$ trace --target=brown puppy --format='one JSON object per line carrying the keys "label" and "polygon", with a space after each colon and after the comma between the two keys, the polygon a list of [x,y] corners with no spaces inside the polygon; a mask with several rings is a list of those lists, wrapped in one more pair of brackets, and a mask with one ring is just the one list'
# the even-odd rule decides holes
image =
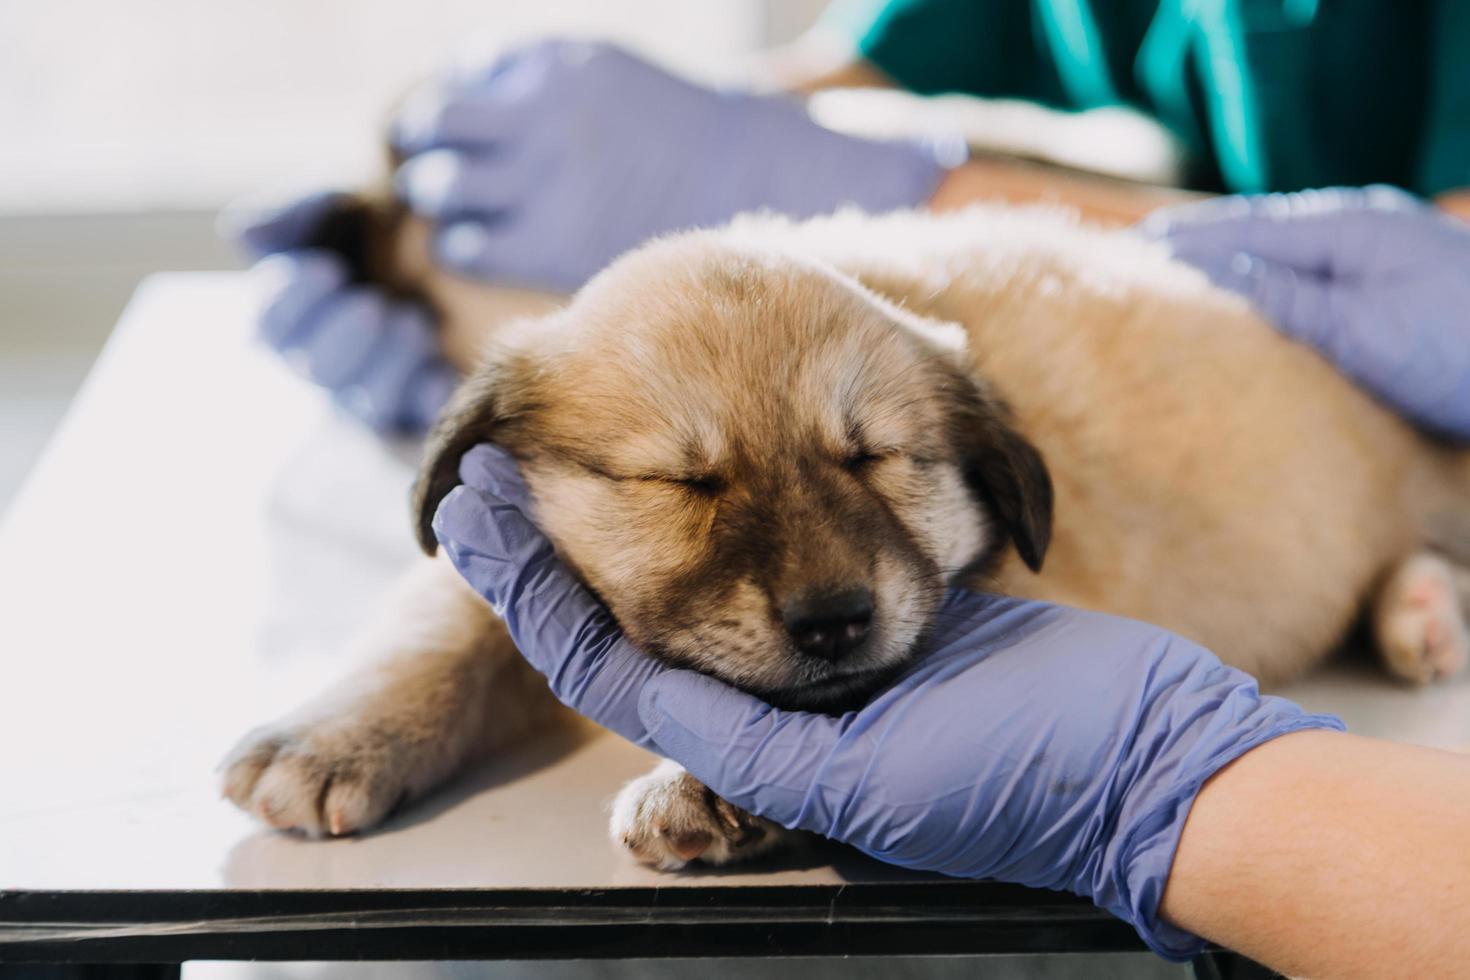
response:
{"label": "brown puppy", "polygon": [[[455,350],[472,334],[488,341],[487,356],[434,431],[417,495],[420,541],[432,552],[428,522],[469,445],[494,439],[520,458],[547,533],[635,640],[663,659],[701,669],[784,704],[832,710],[861,700],[917,653],[944,586],[954,581],[1146,619],[1191,637],[1268,682],[1297,674],[1336,646],[1366,603],[1389,667],[1416,682],[1459,670],[1467,655],[1458,566],[1429,549],[1436,529],[1464,526],[1470,463],[1413,432],[1305,349],[1284,340],[1235,299],[1132,235],[1086,230],[1054,213],[980,208],[952,216],[851,214],[799,224],[762,218],[658,241],[616,262],[562,310],[504,323],[486,291],[427,270],[411,224],[401,233],[397,272],[439,305]],[[439,604],[376,636],[393,666],[366,674],[345,698],[326,701],[244,743],[226,777],[231,798],[276,824],[339,833],[372,824],[402,795],[418,794],[487,742],[512,736],[546,715],[498,625],[442,562],[411,601]],[[644,858],[671,867],[697,857],[717,863],[761,852],[784,835],[715,799],[674,766],[628,786],[614,811],[614,835]],[[378,733],[370,759],[353,743],[354,732]]]}

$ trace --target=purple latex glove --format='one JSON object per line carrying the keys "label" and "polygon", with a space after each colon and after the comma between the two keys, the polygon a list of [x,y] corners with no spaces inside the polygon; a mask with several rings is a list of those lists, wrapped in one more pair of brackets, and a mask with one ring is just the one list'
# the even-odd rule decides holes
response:
{"label": "purple latex glove", "polygon": [[398,192],[416,212],[441,223],[435,246],[440,263],[471,276],[570,292],[622,252],[661,232],[720,223],[739,213],[763,208],[798,216],[816,215],[849,203],[875,212],[920,204],[932,194],[944,171],[940,158],[956,164],[965,152],[957,139],[932,144],[869,141],[840,134],[813,123],[802,106],[788,99],[709,89],[676,77],[611,45],[549,40],[511,52],[487,68],[465,71],[408,101],[395,126],[395,144],[409,157],[397,174]]}
{"label": "purple latex glove", "polygon": [[420,433],[430,425],[458,382],[457,372],[444,360],[430,313],[419,304],[393,299],[371,285],[354,282],[342,255],[310,244],[324,218],[347,199],[345,194],[321,191],[282,204],[236,205],[221,219],[227,233],[258,261],[253,272],[260,294],[258,332],[262,339],[311,380],[329,390],[338,404],[374,429],[383,432]]}
{"label": "purple latex glove", "polygon": [[1148,946],[1167,958],[1187,958],[1202,947],[1200,940],[1159,920],[1157,911],[1185,820],[1200,786],[1225,764],[1267,740],[1301,729],[1342,729],[1336,718],[1306,714],[1290,701],[1260,695],[1255,682],[1195,644],[1147,624],[1049,604],[950,590],[923,659],[863,708],[837,717],[779,710],[708,677],[661,666],[629,645],[608,613],[557,560],[552,547],[526,516],[528,497],[513,460],[497,447],[478,446],[463,458],[460,486],[443,500],[434,530],[458,569],[504,618],[516,643],[568,705],[643,745],[651,743],[729,801],[761,816],[853,845],[876,858],[906,867],[1070,891],[1086,897],[1136,927]]}
{"label": "purple latex glove", "polygon": [[548,681],[553,694],[566,705],[637,744],[650,747],[649,736],[638,714],[638,701],[646,681],[668,669],[628,643],[613,617],[558,559],[551,543],[532,522],[530,496],[513,459],[499,447],[486,444],[471,449],[460,461],[461,484],[445,497],[436,512],[432,528],[449,558],[476,591],[486,598],[506,625],[519,650]]}
{"label": "purple latex glove", "polygon": [[1317,349],[1343,372],[1407,418],[1427,428],[1460,439],[1470,438],[1470,227],[1395,188],[1378,186],[1247,197],[1228,197],[1159,212],[1145,220],[1140,229],[1167,242],[1177,257],[1201,269],[1218,285],[1244,295],[1283,332]]}

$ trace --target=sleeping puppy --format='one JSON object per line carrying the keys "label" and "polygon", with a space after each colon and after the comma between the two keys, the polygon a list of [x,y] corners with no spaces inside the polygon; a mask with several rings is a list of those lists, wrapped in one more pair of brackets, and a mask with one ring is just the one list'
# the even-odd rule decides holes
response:
{"label": "sleeping puppy", "polygon": [[[1466,662],[1466,574],[1447,550],[1470,515],[1470,457],[1431,443],[1195,272],[1130,234],[1092,230],[1050,211],[978,208],[955,214],[838,215],[798,224],[764,216],[656,241],[618,260],[565,305],[529,295],[514,304],[540,314],[505,318],[503,294],[436,273],[424,259],[424,228],[393,220],[387,269],[368,274],[423,293],[441,312],[448,349],[485,351],[431,436],[415,497],[419,542],[432,554],[431,519],[469,446],[492,439],[520,460],[542,524],[565,560],[608,605],[631,638],[658,658],[714,675],[783,706],[838,712],[860,703],[919,655],[944,589],[954,583],[1145,619],[1187,636],[1269,683],[1295,676],[1336,647],[1364,609],[1389,670],[1416,683],[1456,673]],[[335,835],[370,827],[401,799],[423,794],[474,757],[551,720],[559,710],[483,603],[442,559],[424,563],[362,643],[375,664],[343,688],[243,740],[226,767],[226,794],[272,825]],[[613,839],[658,866],[741,860],[774,848],[792,835],[725,802],[667,763],[624,789],[613,810]]]}

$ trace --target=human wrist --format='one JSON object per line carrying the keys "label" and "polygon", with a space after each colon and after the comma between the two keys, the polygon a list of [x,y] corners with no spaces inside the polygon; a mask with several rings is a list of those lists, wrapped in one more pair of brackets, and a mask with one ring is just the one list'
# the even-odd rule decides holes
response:
{"label": "human wrist", "polygon": [[1077,890],[1133,925],[1152,951],[1170,960],[1184,960],[1200,952],[1204,940],[1160,916],[1160,909],[1184,827],[1201,789],[1213,776],[1253,750],[1282,737],[1305,731],[1343,731],[1341,720],[1331,716],[1309,714],[1285,699],[1260,695],[1254,683],[1240,675],[1241,681],[1222,685],[1216,679],[1196,690],[1170,694],[1148,726],[1163,726],[1170,732],[1164,740],[1137,738],[1136,744],[1151,746],[1145,757],[1135,757],[1124,771],[1113,826],[1096,853],[1094,866],[1079,877]]}
{"label": "human wrist", "polygon": [[1464,814],[1470,810],[1470,763],[1459,753],[1332,732],[1301,732],[1266,743],[1219,771],[1201,790],[1186,823],[1161,907],[1166,919],[1291,976],[1444,976],[1456,974],[1470,953],[1470,905],[1454,900],[1470,877],[1470,857],[1462,844]]}
{"label": "human wrist", "polygon": [[1282,782],[1295,782],[1298,777],[1291,774],[1302,765],[1299,760],[1306,756],[1316,768],[1322,739],[1339,739],[1343,732],[1301,730],[1259,744],[1218,769],[1201,787],[1184,822],[1159,907],[1159,916],[1180,928],[1203,935],[1211,931],[1211,910],[1226,872],[1241,865],[1243,839],[1228,829],[1240,820],[1257,821],[1263,805],[1282,791]]}

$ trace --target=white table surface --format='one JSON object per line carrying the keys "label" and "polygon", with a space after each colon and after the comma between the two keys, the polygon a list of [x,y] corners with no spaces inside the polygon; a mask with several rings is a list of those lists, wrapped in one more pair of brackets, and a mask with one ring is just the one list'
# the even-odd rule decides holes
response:
{"label": "white table surface", "polygon": [[[62,429],[0,527],[0,889],[223,889],[616,887],[712,884],[709,874],[664,875],[640,867],[606,840],[604,805],[620,784],[652,764],[650,755],[597,730],[542,738],[476,771],[395,817],[378,832],[341,840],[311,841],[263,829],[219,798],[213,767],[241,732],[295,705],[348,668],[335,651],[414,554],[406,501],[415,447],[388,447],[336,416],[317,393],[249,341],[248,291],[239,274],[167,274],[142,285]],[[1360,733],[1446,747],[1470,745],[1470,684],[1462,680],[1422,691],[1399,686],[1367,662],[1336,663],[1284,691],[1311,709],[1338,712]],[[718,875],[721,884],[822,884],[915,879],[853,855],[824,850],[778,867]]]}

